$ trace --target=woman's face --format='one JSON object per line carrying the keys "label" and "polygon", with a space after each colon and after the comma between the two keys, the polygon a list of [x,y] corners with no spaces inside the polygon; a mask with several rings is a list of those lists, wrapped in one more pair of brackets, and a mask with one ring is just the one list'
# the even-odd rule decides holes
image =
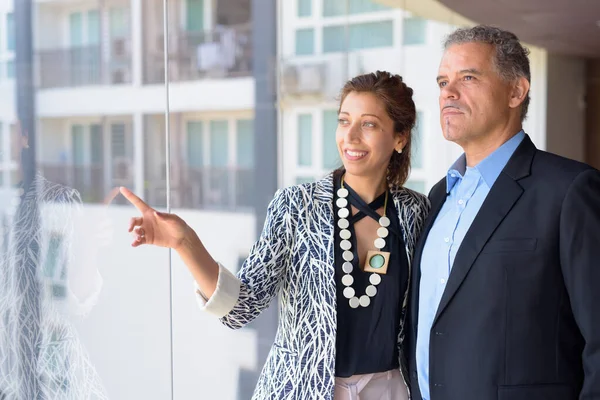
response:
{"label": "woman's face", "polygon": [[394,123],[386,111],[385,104],[372,93],[364,92],[350,92],[343,101],[340,108],[336,138],[339,152],[347,174],[357,177],[380,180],[385,176],[392,153],[403,148],[405,144],[404,136],[394,131]]}

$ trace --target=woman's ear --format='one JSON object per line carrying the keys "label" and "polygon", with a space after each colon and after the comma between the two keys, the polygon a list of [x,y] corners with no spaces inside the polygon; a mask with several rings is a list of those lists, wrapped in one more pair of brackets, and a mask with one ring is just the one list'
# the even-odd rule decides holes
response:
{"label": "woman's ear", "polygon": [[407,141],[407,136],[405,132],[399,132],[401,133],[396,133],[396,144],[394,147],[395,151],[401,154],[403,150],[406,145]]}

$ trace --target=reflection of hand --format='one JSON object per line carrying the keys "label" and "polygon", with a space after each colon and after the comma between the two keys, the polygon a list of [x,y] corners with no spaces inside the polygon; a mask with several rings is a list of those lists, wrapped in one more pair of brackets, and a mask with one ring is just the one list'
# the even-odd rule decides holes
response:
{"label": "reflection of hand", "polygon": [[135,206],[142,215],[139,217],[133,217],[130,222],[129,232],[135,232],[135,239],[131,246],[137,247],[143,244],[147,244],[176,249],[180,246],[190,231],[189,227],[181,218],[174,214],[164,213],[155,210],[134,194],[129,189],[122,187],[120,190],[123,195],[129,202]]}

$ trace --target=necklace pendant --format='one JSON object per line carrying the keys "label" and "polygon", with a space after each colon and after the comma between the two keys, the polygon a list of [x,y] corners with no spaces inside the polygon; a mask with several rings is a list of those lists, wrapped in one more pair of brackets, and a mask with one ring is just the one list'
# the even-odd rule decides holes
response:
{"label": "necklace pendant", "polygon": [[380,274],[386,274],[389,262],[390,253],[381,251],[370,250],[367,254],[363,268],[363,271],[368,272]]}

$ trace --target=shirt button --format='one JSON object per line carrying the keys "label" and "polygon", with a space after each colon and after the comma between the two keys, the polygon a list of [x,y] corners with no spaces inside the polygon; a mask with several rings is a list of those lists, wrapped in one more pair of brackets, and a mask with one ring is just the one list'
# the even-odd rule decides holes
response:
{"label": "shirt button", "polygon": [[445,284],[446,283],[446,279],[445,278],[441,278],[443,279],[440,279],[441,284]]}
{"label": "shirt button", "polygon": [[462,205],[463,203],[464,205],[464,200],[460,199],[458,202],[458,204]]}
{"label": "shirt button", "polygon": [[449,243],[450,240],[449,237],[445,237],[447,238],[444,238],[444,241],[447,243]]}

